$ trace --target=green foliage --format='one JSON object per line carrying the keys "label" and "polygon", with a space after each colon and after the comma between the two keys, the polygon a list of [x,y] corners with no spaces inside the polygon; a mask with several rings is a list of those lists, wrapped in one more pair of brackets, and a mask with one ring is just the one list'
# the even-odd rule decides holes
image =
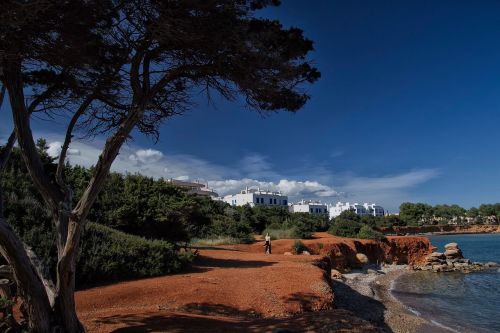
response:
{"label": "green foliage", "polygon": [[347,210],[342,212],[341,212],[337,219],[342,219],[356,222],[360,222],[360,216],[359,216],[352,210]]}
{"label": "green foliage", "polygon": [[226,216],[214,216],[212,221],[211,232],[210,237],[221,236],[228,236],[240,240],[241,243],[250,243],[254,241],[253,236],[251,232],[251,228],[249,224],[242,221],[237,221],[230,217]]}
{"label": "green foliage", "polygon": [[360,229],[358,233],[357,237],[363,239],[368,239],[380,241],[385,239],[384,235],[380,232],[373,230],[371,227],[367,225],[363,225]]}
{"label": "green foliage", "polygon": [[356,238],[362,226],[361,222],[339,218],[335,218],[328,231],[330,234],[342,237]]}
{"label": "green foliage", "polygon": [[186,254],[180,256],[172,243],[159,240],[151,240],[117,231],[105,226],[89,222],[82,237],[81,247],[77,259],[77,282],[80,286],[85,285],[90,285],[101,282],[108,282],[167,274],[177,272],[193,258]]}
{"label": "green foliage", "polygon": [[400,212],[399,216],[407,225],[416,226],[425,224],[429,224],[432,220],[433,212],[433,207],[427,204],[421,203],[413,203],[405,202],[400,205]]}
{"label": "green foliage", "polygon": [[406,225],[404,221],[399,218],[399,216],[395,215],[389,215],[387,216],[381,217],[377,222],[376,226],[380,228],[387,227],[399,226],[403,226]]}
{"label": "green foliage", "polygon": [[297,240],[294,242],[293,249],[294,253],[299,254],[305,251],[307,251],[309,250],[305,244],[299,240]]}

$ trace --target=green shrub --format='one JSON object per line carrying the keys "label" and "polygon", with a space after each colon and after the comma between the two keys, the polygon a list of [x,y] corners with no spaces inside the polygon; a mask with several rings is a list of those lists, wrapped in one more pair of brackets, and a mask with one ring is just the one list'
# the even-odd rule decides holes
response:
{"label": "green shrub", "polygon": [[363,239],[368,239],[381,241],[381,240],[385,239],[385,236],[380,232],[373,230],[369,225],[365,225],[360,228],[358,235],[357,236],[357,237]]}
{"label": "green shrub", "polygon": [[358,222],[350,220],[336,218],[333,222],[328,232],[333,235],[344,237],[356,238],[357,237],[362,225]]}
{"label": "green shrub", "polygon": [[295,230],[296,229],[292,228],[285,229],[278,226],[276,229],[276,227],[272,228],[269,227],[264,230],[262,234],[264,237],[268,232],[272,240],[283,239],[293,239],[297,238],[295,235]]}
{"label": "green shrub", "polygon": [[144,238],[123,233],[99,224],[89,223],[82,237],[81,247],[77,259],[77,284],[82,285],[90,285],[98,283],[162,275],[177,272],[192,258],[187,254],[180,255],[173,244],[159,240],[148,240]]}
{"label": "green shrub", "polygon": [[195,238],[191,240],[190,245],[193,246],[209,246],[228,245],[239,244],[242,242],[240,239],[229,236],[212,236],[214,237],[200,238]]}
{"label": "green shrub", "polygon": [[219,216],[214,216],[212,220],[211,233],[203,238],[210,238],[229,237],[235,239],[239,243],[252,243],[254,239],[251,228],[249,224],[241,221],[238,221],[228,216],[221,215]]}
{"label": "green shrub", "polygon": [[308,249],[306,245],[299,240],[297,240],[294,242],[293,249],[294,253],[299,254],[305,251],[308,251]]}

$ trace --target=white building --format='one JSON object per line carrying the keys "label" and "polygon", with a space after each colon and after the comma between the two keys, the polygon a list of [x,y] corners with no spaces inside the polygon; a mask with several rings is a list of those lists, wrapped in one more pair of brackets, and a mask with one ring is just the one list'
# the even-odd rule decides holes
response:
{"label": "white building", "polygon": [[210,196],[208,197],[214,198],[218,197],[218,194],[208,187],[208,183],[193,182],[177,180],[175,179],[167,179],[166,181],[171,184],[186,190],[188,194],[193,194],[205,196]]}
{"label": "white building", "polygon": [[364,203],[363,205],[365,208],[368,214],[368,215],[379,216],[384,216],[385,213],[384,208],[374,203]]}
{"label": "white building", "polygon": [[221,200],[233,206],[242,206],[248,204],[252,207],[258,205],[262,205],[270,207],[288,207],[288,197],[280,192],[264,191],[259,189],[249,189],[248,187],[237,194],[233,195],[227,195]]}
{"label": "white building", "polygon": [[[382,216],[384,215],[382,207],[374,204],[365,203],[362,205],[358,203],[339,202],[335,205],[331,205],[329,209],[329,213],[330,219],[339,216],[342,212],[350,210],[357,214],[359,216],[373,215],[375,216]],[[382,213],[380,215],[380,210]]]}
{"label": "white building", "polygon": [[328,214],[328,209],[327,205],[317,201],[306,200],[302,200],[299,202],[295,203],[290,206],[290,212],[296,213],[300,212],[304,213],[308,213],[316,215],[319,214]]}

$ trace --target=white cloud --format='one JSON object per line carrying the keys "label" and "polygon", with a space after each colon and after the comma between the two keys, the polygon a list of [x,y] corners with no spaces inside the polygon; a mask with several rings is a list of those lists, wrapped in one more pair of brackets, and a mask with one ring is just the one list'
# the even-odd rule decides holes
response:
{"label": "white cloud", "polygon": [[391,190],[407,189],[416,186],[436,177],[440,174],[438,169],[423,169],[421,170],[416,170],[397,175],[378,177],[357,177],[348,181],[346,185],[342,186],[343,189],[349,192],[371,192],[375,191],[379,192]]}
{"label": "white cloud", "polygon": [[[59,157],[60,154],[62,149],[62,143],[58,141],[55,141],[50,143],[49,142],[47,152],[51,157],[55,158]],[[66,155],[68,156],[72,155],[74,156],[76,155],[80,155],[81,153],[79,149],[72,148],[68,148]]]}
{"label": "white cloud", "polygon": [[160,151],[152,149],[138,149],[137,151],[132,154],[129,155],[129,159],[138,165],[154,163],[159,161],[163,157],[163,153]]}
{"label": "white cloud", "polygon": [[[236,193],[247,186],[256,186],[266,190],[281,191],[289,196],[290,201],[302,199],[320,199],[327,202],[337,201],[342,196],[353,197],[357,201],[374,201],[387,207],[394,211],[401,201],[411,200],[412,189],[439,176],[439,169],[419,169],[393,175],[383,175],[379,177],[367,177],[350,174],[332,174],[331,170],[317,165],[290,169],[285,172],[276,172],[277,168],[264,156],[253,153],[233,162],[226,167],[188,154],[165,154],[158,150],[128,144],[123,146],[112,166],[112,171],[134,173],[139,173],[156,178],[172,178],[182,180],[194,180],[205,181],[221,195]],[[89,167],[95,164],[104,144],[103,140],[95,140],[91,142],[74,140],[71,145],[68,157],[70,163]],[[53,156],[59,156],[62,137],[47,135],[41,135],[49,141],[49,153]]]}
{"label": "white cloud", "polygon": [[282,179],[276,182],[261,181],[249,178],[245,178],[241,179],[216,180],[209,181],[209,185],[215,189],[220,195],[224,195],[238,192],[245,187],[259,187],[264,190],[280,191],[285,194],[292,197],[306,196],[313,197],[335,197],[341,195],[331,187],[314,181],[302,181]]}

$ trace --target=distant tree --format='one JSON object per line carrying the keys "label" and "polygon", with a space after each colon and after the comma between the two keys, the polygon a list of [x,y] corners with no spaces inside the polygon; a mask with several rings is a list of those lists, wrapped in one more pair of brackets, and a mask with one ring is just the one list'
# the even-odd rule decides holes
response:
{"label": "distant tree", "polygon": [[367,225],[363,225],[360,229],[358,233],[357,237],[363,239],[368,239],[381,241],[381,240],[385,239],[384,235],[380,232],[373,230],[373,228]]}
{"label": "distant tree", "polygon": [[479,213],[479,210],[475,207],[471,207],[471,208],[467,210],[466,215],[467,217],[474,218],[478,217]]}
{"label": "distant tree", "polygon": [[431,222],[433,214],[433,210],[431,206],[427,204],[421,203],[413,203],[405,202],[400,205],[400,212],[399,217],[408,225],[412,225],[414,226],[423,224],[427,224]]}
{"label": "distant tree", "polygon": [[336,219],[340,219],[353,221],[358,222],[361,220],[360,216],[356,214],[353,210],[348,210],[341,212],[340,215],[335,218]]}
{"label": "distant tree", "polygon": [[371,215],[366,215],[362,217],[361,216],[360,222],[363,224],[367,225],[372,228],[375,227],[380,224],[380,220],[384,218],[382,217],[378,217]]}
{"label": "distant tree", "polygon": [[494,222],[498,223],[498,222],[500,215],[500,211],[497,211],[497,209],[496,205],[492,204],[481,204],[479,208],[479,214],[484,222],[487,223],[490,219],[494,219]]}
{"label": "distant tree", "polygon": [[[52,213],[57,232],[57,280],[53,289],[39,273],[27,255],[19,238],[4,220],[0,219],[0,251],[12,266],[18,287],[27,307],[26,318],[30,332],[80,332],[84,330],[75,312],[75,260],[83,228],[91,209],[106,181],[109,170],[121,147],[135,129],[157,139],[161,122],[172,116],[184,113],[193,103],[192,96],[203,90],[209,99],[214,91],[230,101],[241,97],[247,106],[261,112],[298,111],[310,97],[301,90],[302,84],[315,82],[321,75],[305,58],[312,49],[312,42],[304,37],[301,29],[284,27],[277,21],[255,17],[255,11],[279,1],[254,0],[233,1],[223,0],[204,2],[145,0],[116,1],[96,0],[58,2],[34,1],[9,1],[3,4],[0,13],[0,80],[6,87],[11,105],[17,139],[27,168],[34,183]],[[31,107],[26,105],[25,92],[34,91],[32,99],[38,101],[34,108],[52,115],[62,114],[69,119],[55,174],[45,171],[30,128]],[[65,159],[77,126],[84,136],[105,134],[107,139],[85,189],[77,200],[64,175]]]}
{"label": "distant tree", "polygon": [[387,216],[386,216],[379,221],[380,224],[376,225],[380,227],[384,227],[403,226],[407,224],[398,216],[396,215],[389,215]]}
{"label": "distant tree", "polygon": [[328,231],[331,234],[342,237],[357,237],[360,230],[363,225],[360,223],[355,221],[342,218],[337,218],[333,220],[333,221]]}

